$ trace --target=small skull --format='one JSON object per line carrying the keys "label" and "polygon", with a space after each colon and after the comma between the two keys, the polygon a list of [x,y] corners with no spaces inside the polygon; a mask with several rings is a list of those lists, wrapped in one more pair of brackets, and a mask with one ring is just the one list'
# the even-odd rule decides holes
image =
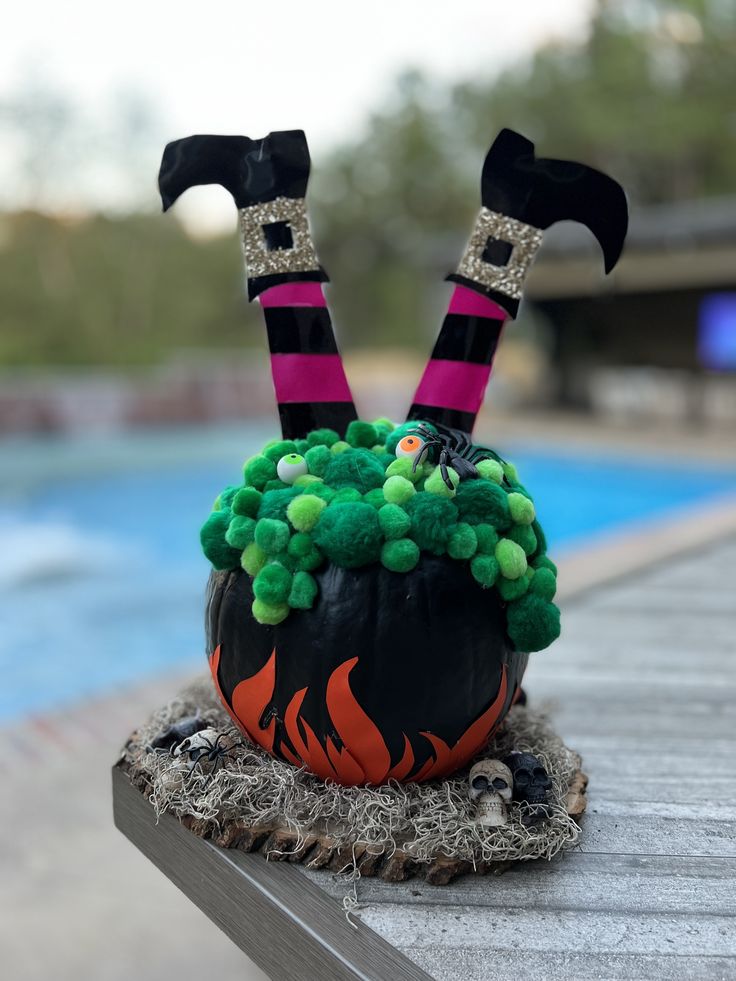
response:
{"label": "small skull", "polygon": [[532,754],[523,752],[513,752],[504,758],[504,762],[510,770],[513,776],[513,797],[516,802],[529,804],[531,808],[522,814],[522,823],[528,825],[536,823],[549,816],[548,803],[548,793],[552,786],[552,782],[540,760]]}
{"label": "small skull", "polygon": [[508,820],[507,806],[512,797],[512,775],[510,769],[503,763],[497,760],[481,760],[471,767],[469,778],[469,797],[475,804],[476,823],[485,827],[493,827],[505,825]]}
{"label": "small skull", "polygon": [[220,733],[215,728],[206,728],[191,735],[172,748],[173,757],[188,758],[189,773],[192,773],[196,766],[205,763],[212,764],[212,773],[216,772],[233,748],[238,745],[238,741],[226,734]]}

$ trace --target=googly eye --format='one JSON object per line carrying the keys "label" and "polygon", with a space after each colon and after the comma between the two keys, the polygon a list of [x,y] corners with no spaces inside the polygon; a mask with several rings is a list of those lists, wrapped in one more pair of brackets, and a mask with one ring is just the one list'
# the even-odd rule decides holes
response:
{"label": "googly eye", "polygon": [[418,435],[406,435],[397,444],[395,452],[397,458],[403,457],[407,457],[415,460],[420,459],[425,449],[425,443]]}
{"label": "googly eye", "polygon": [[293,484],[297,478],[308,473],[308,468],[307,463],[304,457],[295,453],[291,453],[280,458],[277,465],[277,472],[279,479],[288,484]]}

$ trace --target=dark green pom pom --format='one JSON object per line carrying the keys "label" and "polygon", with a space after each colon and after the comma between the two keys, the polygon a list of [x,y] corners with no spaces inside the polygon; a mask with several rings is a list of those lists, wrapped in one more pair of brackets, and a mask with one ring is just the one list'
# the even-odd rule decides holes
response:
{"label": "dark green pom pom", "polygon": [[500,577],[497,583],[497,587],[502,598],[507,602],[518,599],[526,593],[529,587],[529,580],[525,575],[515,580],[509,580],[504,577]]}
{"label": "dark green pom pom", "polygon": [[323,561],[323,557],[315,545],[311,535],[304,533],[297,533],[291,537],[287,550],[289,555],[295,562],[297,569],[304,571],[311,571],[319,567]]}
{"label": "dark green pom pom", "polygon": [[537,541],[535,533],[530,525],[520,524],[514,526],[506,532],[506,537],[520,545],[527,556],[533,555],[537,548]]}
{"label": "dark green pom pom", "polygon": [[260,505],[262,496],[260,492],[252,487],[239,488],[232,501],[232,510],[237,514],[252,517],[256,517]]}
{"label": "dark green pom pom", "polygon": [[314,531],[313,536],[317,545],[327,557],[340,566],[347,568],[357,568],[379,559],[382,538],[378,515],[375,509],[368,504],[357,502],[342,504],[332,504],[324,510]]}
{"label": "dark green pom pom", "polygon": [[232,505],[235,497],[241,486],[230,485],[223,490],[218,497],[218,502],[219,506],[215,510],[223,510],[228,508],[232,509]]}
{"label": "dark green pom pom", "polygon": [[533,531],[537,540],[537,548],[538,552],[544,554],[547,550],[547,540],[541,525],[538,520],[535,519],[532,523],[531,528]]}
{"label": "dark green pom pom", "polygon": [[335,488],[351,487],[364,494],[373,489],[382,486],[384,479],[384,468],[376,456],[371,451],[364,449],[349,449],[333,457],[325,473],[325,482]]}
{"label": "dark green pom pom", "polygon": [[212,512],[202,527],[200,533],[200,541],[205,555],[216,570],[234,569],[240,565],[240,551],[232,547],[226,542],[225,537],[231,517],[229,510]]}
{"label": "dark green pom pom", "polygon": [[491,555],[495,554],[495,549],[499,541],[499,537],[494,527],[489,524],[477,524],[474,528],[478,544],[478,552]]}
{"label": "dark green pom pom", "polygon": [[529,590],[533,593],[548,601],[553,600],[557,587],[557,582],[554,573],[548,568],[543,567],[536,570],[535,574],[530,581]]}
{"label": "dark green pom pom", "polygon": [[411,519],[412,537],[421,550],[431,552],[438,555],[445,552],[448,540],[457,523],[457,511],[452,501],[429,493],[418,492],[406,503],[405,508]]}
{"label": "dark green pom pom", "polygon": [[554,562],[545,555],[541,554],[536,557],[533,561],[532,564],[535,569],[547,568],[552,571],[555,576],[557,576],[557,568]]}
{"label": "dark green pom pom", "polygon": [[[335,431],[329,428],[322,428],[310,432],[307,436],[307,442],[309,447],[320,445],[324,445],[328,447],[332,446],[340,440],[339,434]],[[299,453],[304,453],[300,449]]]}
{"label": "dark green pom pom", "polygon": [[291,590],[288,599],[289,606],[298,609],[309,609],[312,607],[318,591],[318,587],[314,578],[307,571],[299,571],[294,574]]}
{"label": "dark green pom pom", "polygon": [[288,507],[292,500],[304,492],[306,488],[295,486],[293,487],[283,487],[277,490],[266,491],[263,495],[258,512],[258,518],[274,518],[280,520],[286,520],[286,515]]}
{"label": "dark green pom pom", "polygon": [[509,604],[507,611],[507,631],[517,650],[529,653],[541,650],[549,646],[560,635],[560,614],[557,606],[528,591],[522,598]]}
{"label": "dark green pom pom", "polygon": [[375,488],[363,496],[363,502],[369,504],[377,510],[382,509],[386,504],[386,500],[384,496],[382,488]]}
{"label": "dark green pom pom", "polygon": [[297,448],[297,453],[302,456],[305,456],[307,451],[311,447],[307,439],[298,439],[294,441]]}
{"label": "dark green pom pom", "polygon": [[509,508],[505,491],[493,482],[481,479],[469,479],[461,482],[454,500],[462,521],[475,525],[486,523],[492,525],[498,530],[505,530],[511,522]]}
{"label": "dark green pom pom", "polygon": [[269,605],[276,605],[286,602],[292,585],[292,575],[285,567],[277,562],[272,562],[263,567],[253,581],[253,592],[256,598]]}
{"label": "dark green pom pom", "polygon": [[324,500],[328,503],[333,500],[337,493],[334,489],[323,483],[313,483],[308,488],[307,493],[318,497]]}
{"label": "dark green pom pom", "polygon": [[471,571],[473,576],[479,584],[485,588],[493,586],[499,576],[499,564],[493,555],[477,554],[471,561]]}
{"label": "dark green pom pom", "polygon": [[262,453],[253,457],[246,461],[243,470],[246,483],[252,485],[258,489],[262,489],[268,481],[275,479],[277,475],[276,464]]}
{"label": "dark green pom pom", "polygon": [[354,420],[348,425],[345,437],[345,439],[353,448],[371,448],[377,443],[378,435],[375,427],[370,423],[359,420]]}
{"label": "dark green pom pom", "polygon": [[295,442],[291,440],[281,440],[267,447],[263,451],[263,455],[275,463],[277,463],[284,455],[297,453],[297,447]]}

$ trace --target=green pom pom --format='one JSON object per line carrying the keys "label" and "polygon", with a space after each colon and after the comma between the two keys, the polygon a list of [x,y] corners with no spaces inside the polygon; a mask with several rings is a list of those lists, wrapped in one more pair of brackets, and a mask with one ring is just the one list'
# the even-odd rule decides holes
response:
{"label": "green pom pom", "polygon": [[374,454],[365,449],[349,449],[334,457],[327,468],[324,481],[334,488],[352,487],[360,491],[361,495],[383,484],[384,478],[384,468]]}
{"label": "green pom pom", "polygon": [[251,577],[255,577],[265,565],[268,560],[268,555],[253,541],[243,552],[241,558],[241,566]]}
{"label": "green pom pom", "polygon": [[340,440],[330,447],[332,455],[338,455],[342,453],[351,448],[349,444],[344,441]]}
{"label": "green pom pom", "polygon": [[406,504],[406,508],[411,518],[412,537],[421,550],[431,552],[438,555],[445,552],[448,540],[457,523],[457,513],[453,501],[423,492],[414,495]]}
{"label": "green pom pom", "polygon": [[375,428],[371,423],[355,420],[348,425],[345,437],[346,441],[353,447],[358,448],[362,447],[369,448],[373,446],[377,441],[377,433]]}
{"label": "green pom pom", "polygon": [[523,549],[517,543],[506,538],[500,540],[495,550],[495,556],[499,564],[502,575],[509,579],[516,579],[523,575],[527,568],[527,560]]}
{"label": "green pom pom", "polygon": [[513,463],[505,462],[502,465],[504,474],[508,481],[515,484],[519,483],[519,477],[517,469]]}
{"label": "green pom pom", "polygon": [[278,490],[282,490],[290,487],[291,486],[282,481],[278,478],[268,481],[263,488],[264,493],[269,491]]}
{"label": "green pom pom", "polygon": [[318,445],[307,451],[305,457],[309,470],[309,474],[319,477],[323,477],[328,465],[332,459],[332,455],[328,447],[323,445]]}
{"label": "green pom pom", "polygon": [[558,608],[553,604],[528,591],[524,597],[509,604],[507,611],[507,631],[517,650],[529,653],[541,650],[549,646],[560,635],[560,613]]}
{"label": "green pom pom", "polygon": [[316,580],[306,571],[299,571],[294,574],[292,587],[288,599],[288,603],[291,608],[300,609],[310,609],[313,605],[318,592],[318,588]]}
{"label": "green pom pom", "polygon": [[286,602],[292,583],[292,575],[284,566],[275,562],[264,565],[255,578],[253,584],[253,593],[256,598],[269,605],[276,605]]}
{"label": "green pom pom", "polygon": [[292,500],[303,493],[303,488],[294,486],[290,487],[285,486],[275,490],[268,490],[263,494],[258,512],[258,518],[272,518],[280,520],[285,520],[288,507]]}
{"label": "green pom pom", "polygon": [[332,447],[340,441],[339,435],[335,430],[328,428],[315,429],[307,435],[307,442],[309,447],[313,447],[319,445],[323,445],[327,447]]}
{"label": "green pom pom", "polygon": [[310,446],[307,439],[298,439],[294,441],[297,448],[297,453],[302,456],[305,456]]}
{"label": "green pom pom", "polygon": [[396,424],[391,420],[385,417],[380,417],[377,419],[373,420],[373,425],[378,429],[385,429],[387,433],[391,432],[396,428]]}
{"label": "green pom pom", "polygon": [[521,546],[527,556],[533,555],[537,548],[537,539],[530,525],[521,524],[514,526],[506,532],[507,537]]}
{"label": "green pom pom", "polygon": [[298,450],[295,442],[291,440],[281,440],[269,444],[263,451],[264,456],[276,463],[284,456],[291,454],[297,454]]}
{"label": "green pom pom", "polygon": [[316,525],[322,511],[326,506],[326,502],[318,497],[310,494],[304,494],[290,502],[287,511],[287,517],[297,531],[308,532]]}
{"label": "green pom pom", "polygon": [[411,520],[408,514],[402,508],[395,504],[389,503],[380,509],[378,517],[381,528],[385,537],[390,540],[403,538],[407,533],[411,526]]}
{"label": "green pom pom", "polygon": [[436,467],[430,475],[426,479],[424,487],[424,491],[446,498],[454,498],[456,494],[456,490],[460,482],[459,476],[455,470],[450,467],[447,468],[447,475],[452,484],[452,488],[448,487],[443,478],[440,467]]}
{"label": "green pom pom", "polygon": [[388,541],[381,550],[381,561],[384,566],[391,571],[401,573],[406,573],[415,567],[420,558],[420,551],[415,542],[407,538],[402,538],[397,540]]}
{"label": "green pom pom", "polygon": [[503,467],[499,461],[492,459],[480,460],[476,465],[478,472],[483,479],[489,480],[497,484],[501,484],[504,476]]}
{"label": "green pom pom", "polygon": [[311,536],[305,533],[297,533],[290,539],[287,551],[288,555],[294,560],[297,569],[304,571],[311,571],[319,567],[323,561],[323,557],[315,545]]}
{"label": "green pom pom", "polygon": [[256,522],[253,518],[241,515],[237,515],[232,518],[225,537],[227,542],[234,548],[241,551],[247,547],[254,539],[254,534]]}
{"label": "green pom pom", "polygon": [[537,540],[537,551],[541,553],[546,553],[547,549],[547,540],[541,525],[538,520],[535,519],[532,523],[531,527]]}
{"label": "green pom pom", "polygon": [[377,510],[379,510],[385,506],[386,502],[382,488],[376,488],[363,495],[362,501],[369,504]]}
{"label": "green pom pom", "polygon": [[313,484],[309,488],[308,493],[318,497],[328,503],[334,498],[337,493],[335,490],[322,482]]}
{"label": "green pom pom", "polygon": [[462,520],[475,525],[483,523],[491,524],[497,529],[502,530],[508,527],[511,522],[507,496],[503,489],[492,482],[480,479],[462,481],[457,491],[455,502]]}
{"label": "green pom pom", "polygon": [[557,576],[557,565],[545,555],[542,554],[536,557],[533,562],[534,568],[538,570],[542,568],[546,568],[552,571],[555,576]]}
{"label": "green pom pom", "polygon": [[259,509],[262,497],[261,493],[253,487],[243,487],[235,495],[232,504],[232,510],[237,514],[255,518]]}
{"label": "green pom pom", "polygon": [[323,483],[323,478],[310,474],[306,474],[298,476],[294,481],[294,486],[302,487],[302,488],[315,486],[315,485]]}
{"label": "green pom pom", "polygon": [[400,476],[416,484],[423,478],[423,469],[421,465],[414,470],[414,461],[408,457],[399,457],[391,461],[388,465],[385,472],[386,477]]}
{"label": "green pom pom", "polygon": [[262,489],[268,481],[275,479],[277,475],[276,463],[264,455],[260,453],[246,461],[243,468],[244,478],[246,483],[258,489]]}
{"label": "green pom pom", "polygon": [[275,555],[287,548],[291,533],[289,527],[284,521],[268,518],[262,518],[257,521],[255,532],[255,542],[263,551],[270,555]]}
{"label": "green pom pom", "polygon": [[345,487],[337,491],[333,491],[332,503],[338,504],[357,502],[362,500],[362,494],[356,488],[350,487]]}
{"label": "green pom pom", "polygon": [[216,570],[232,569],[237,567],[240,561],[239,551],[229,545],[226,540],[226,536],[231,516],[229,510],[213,511],[202,527],[200,533],[201,546],[206,557]]}
{"label": "green pom pom", "polygon": [[230,508],[232,511],[232,504],[237,493],[240,489],[240,485],[228,485],[218,496],[219,507],[215,508],[213,506],[213,510],[224,510]]}
{"label": "green pom pom", "polygon": [[470,566],[472,575],[481,586],[488,588],[494,585],[499,573],[499,562],[491,555],[476,555],[471,561]]}
{"label": "green pom pom", "polygon": [[527,497],[517,492],[513,492],[508,495],[508,502],[512,520],[517,524],[526,525],[531,525],[535,518],[535,510],[533,502]]}
{"label": "green pom pom", "polygon": [[498,582],[497,587],[501,596],[507,603],[518,599],[528,591],[530,581],[524,575],[517,579],[512,580],[501,577]]}
{"label": "green pom pom", "polygon": [[453,559],[460,560],[465,560],[471,558],[476,552],[478,545],[478,540],[475,531],[472,526],[466,523],[458,523],[450,536],[447,543],[447,549],[448,553]]}
{"label": "green pom pom", "polygon": [[377,560],[380,554],[382,536],[377,511],[368,504],[357,502],[344,504],[332,504],[324,510],[314,532],[314,541],[327,557],[340,566],[347,568],[356,568]]}
{"label": "green pom pom", "polygon": [[283,621],[289,615],[289,606],[286,604],[270,605],[256,598],[252,604],[252,612],[254,617],[259,623],[267,625],[275,625]]}
{"label": "green pom pom", "polygon": [[530,581],[529,588],[530,592],[548,601],[553,600],[557,587],[557,581],[555,575],[550,569],[542,567],[536,571]]}
{"label": "green pom pom", "polygon": [[478,552],[486,554],[493,555],[499,540],[499,537],[495,529],[492,525],[482,523],[475,526],[474,530],[478,541]]}
{"label": "green pom pom", "polygon": [[387,479],[383,485],[383,494],[386,501],[392,503],[400,505],[405,503],[416,493],[414,485],[410,481],[403,477],[399,476],[392,476]]}

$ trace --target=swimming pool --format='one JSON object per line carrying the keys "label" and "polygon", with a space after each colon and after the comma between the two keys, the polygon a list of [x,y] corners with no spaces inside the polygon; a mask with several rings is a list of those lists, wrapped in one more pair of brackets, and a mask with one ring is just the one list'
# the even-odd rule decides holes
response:
{"label": "swimming pool", "polygon": [[[172,668],[183,670],[203,665],[203,593],[209,567],[199,551],[197,532],[220,488],[239,479],[239,463],[263,443],[269,427],[255,425],[76,440],[19,440],[0,443],[0,527],[4,556],[0,568],[0,666],[4,683],[0,695],[0,722],[63,705]],[[534,495],[553,558],[592,535],[736,490],[736,468],[708,467],[554,451],[522,446],[502,448]]]}

